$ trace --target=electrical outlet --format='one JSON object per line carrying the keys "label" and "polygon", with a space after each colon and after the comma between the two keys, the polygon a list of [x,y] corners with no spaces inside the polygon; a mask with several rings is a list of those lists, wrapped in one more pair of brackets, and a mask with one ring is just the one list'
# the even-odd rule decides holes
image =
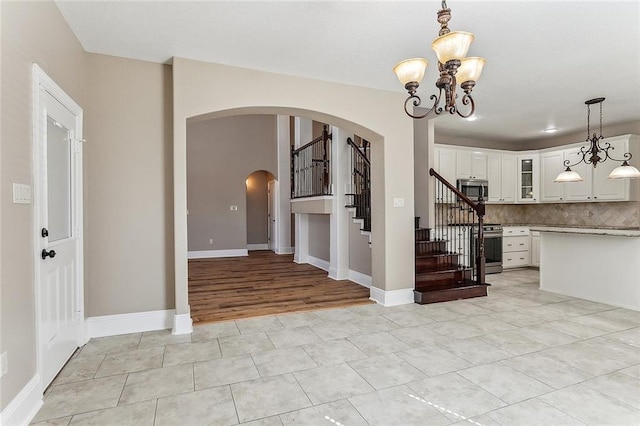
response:
{"label": "electrical outlet", "polygon": [[8,371],[8,360],[7,353],[5,350],[0,356],[0,377],[4,376]]}
{"label": "electrical outlet", "polygon": [[230,211],[236,211],[238,210],[238,206],[236,205],[231,205],[230,207]]}
{"label": "electrical outlet", "polygon": [[213,243],[213,239],[209,239],[209,244],[212,245]]}

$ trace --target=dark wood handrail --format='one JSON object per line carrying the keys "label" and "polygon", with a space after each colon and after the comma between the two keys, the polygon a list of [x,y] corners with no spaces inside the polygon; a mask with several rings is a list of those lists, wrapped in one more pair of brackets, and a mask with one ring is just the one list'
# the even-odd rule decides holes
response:
{"label": "dark wood handrail", "polygon": [[357,152],[360,157],[368,164],[366,165],[370,165],[370,161],[361,151],[359,146],[349,137],[347,139],[347,143],[354,148],[354,151]]}
{"label": "dark wood handrail", "polygon": [[326,141],[332,139],[332,134],[328,133],[327,127],[326,124],[323,128],[323,132],[322,135],[316,138],[304,145],[296,149],[291,150],[293,155],[297,154],[307,148],[318,142],[322,141]]}
{"label": "dark wood handrail", "polygon": [[430,168],[429,173],[432,177],[433,176],[449,189],[453,192],[463,201],[470,207],[474,209],[478,215],[483,216],[485,215],[485,205],[481,197],[478,203],[474,202],[445,179],[432,168]]}

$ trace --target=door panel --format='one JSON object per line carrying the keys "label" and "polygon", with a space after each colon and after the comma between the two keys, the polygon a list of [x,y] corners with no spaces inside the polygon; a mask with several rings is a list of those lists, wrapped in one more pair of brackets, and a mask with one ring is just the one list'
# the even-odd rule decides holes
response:
{"label": "door panel", "polygon": [[42,83],[37,87],[38,93],[35,115],[37,121],[35,126],[37,138],[34,142],[35,200],[34,230],[37,236],[36,293],[38,337],[38,362],[43,389],[52,381],[79,345],[80,337],[79,317],[82,304],[81,285],[82,281],[81,252],[81,216],[79,212],[82,205],[81,191],[82,159],[78,139],[81,133],[81,109],[45,76],[35,71],[36,79],[42,78],[52,85],[45,88]]}

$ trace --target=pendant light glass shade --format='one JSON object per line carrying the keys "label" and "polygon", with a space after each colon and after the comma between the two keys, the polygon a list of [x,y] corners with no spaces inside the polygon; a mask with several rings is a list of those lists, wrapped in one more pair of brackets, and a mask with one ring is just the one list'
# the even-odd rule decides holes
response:
{"label": "pendant light glass shade", "polygon": [[413,58],[399,62],[393,69],[393,70],[400,82],[404,85],[408,83],[414,82],[419,84],[423,78],[428,62],[425,58]]}
{"label": "pendant light glass shade", "polygon": [[635,178],[640,178],[640,171],[636,167],[629,165],[627,161],[624,161],[622,165],[614,168],[607,178],[610,179]]}
{"label": "pendant light glass shade", "polygon": [[555,183],[574,182],[578,182],[583,181],[583,179],[577,172],[573,171],[568,167],[564,171],[559,174],[554,181]]}
{"label": "pendant light glass shade", "polygon": [[462,60],[467,54],[471,43],[474,39],[474,35],[472,33],[460,31],[452,31],[435,39],[432,44],[432,47],[436,54],[440,63],[445,64],[450,60]]}
{"label": "pendant light glass shade", "polygon": [[462,60],[460,66],[457,71],[456,75],[456,79],[459,84],[469,81],[477,81],[481,75],[486,59],[479,57],[469,57]]}

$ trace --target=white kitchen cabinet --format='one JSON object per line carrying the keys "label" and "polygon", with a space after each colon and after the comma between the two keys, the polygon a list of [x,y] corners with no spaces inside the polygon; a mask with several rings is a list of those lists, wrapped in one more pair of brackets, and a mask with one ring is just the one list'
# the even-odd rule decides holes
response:
{"label": "white kitchen cabinet", "polygon": [[531,266],[540,267],[540,231],[531,231]]}
{"label": "white kitchen cabinet", "polygon": [[[581,161],[579,164],[571,166],[571,170],[577,172],[583,179],[583,181],[558,184],[557,185],[563,186],[565,201],[590,201],[592,196],[592,171],[593,167]],[[563,150],[563,157],[565,161],[569,160],[569,166],[582,160],[582,154],[579,153],[579,148],[572,148],[570,149]]]}
{"label": "white kitchen cabinet", "polygon": [[[541,200],[555,202],[632,201],[637,200],[636,182],[632,182],[628,179],[607,179],[608,174],[622,162],[609,159],[595,168],[590,164],[582,163],[571,165],[583,159],[579,148],[588,146],[586,142],[582,144],[577,144],[570,148],[544,152],[540,155],[541,167]],[[601,147],[611,143],[612,148],[609,152],[614,158],[622,159],[624,154],[630,151],[640,157],[639,137],[632,135],[626,135],[601,140]],[[563,160],[568,160],[572,170],[576,172],[584,179],[580,182],[557,183],[553,181],[564,168]]]}
{"label": "white kitchen cabinet", "polygon": [[456,153],[456,177],[459,179],[487,179],[487,154],[483,152],[459,149]]}
{"label": "white kitchen cabinet", "polygon": [[529,153],[527,154],[522,154],[517,156],[517,177],[518,175],[516,192],[517,194],[517,202],[521,203],[532,202],[537,202],[539,198],[539,168],[539,153]]}
{"label": "white kitchen cabinet", "polygon": [[562,183],[555,183],[554,181],[558,174],[564,169],[563,164],[563,153],[560,149],[559,151],[544,152],[540,156],[541,182],[541,201],[562,201],[564,196],[564,187]]}
{"label": "white kitchen cabinet", "polygon": [[435,157],[434,168],[443,178],[455,186],[456,184],[456,150],[452,149],[436,147],[434,150]]}
{"label": "white kitchen cabinet", "polygon": [[[629,179],[606,179],[612,170],[620,165],[619,161],[606,160],[608,161],[598,165],[593,171],[592,200],[620,200],[634,197],[629,197],[629,189],[630,183]],[[609,138],[605,140],[611,144],[610,154],[613,158],[623,160],[623,154],[629,151],[629,141],[623,138]],[[640,159],[634,156],[635,166],[640,168]]]}
{"label": "white kitchen cabinet", "polygon": [[503,269],[529,266],[531,262],[531,252],[530,247],[531,243],[530,238],[529,228],[525,227],[509,227],[505,226],[503,229]]}
{"label": "white kitchen cabinet", "polygon": [[488,154],[487,159],[487,174],[489,185],[488,203],[514,203],[516,198],[517,156],[508,154]]}

